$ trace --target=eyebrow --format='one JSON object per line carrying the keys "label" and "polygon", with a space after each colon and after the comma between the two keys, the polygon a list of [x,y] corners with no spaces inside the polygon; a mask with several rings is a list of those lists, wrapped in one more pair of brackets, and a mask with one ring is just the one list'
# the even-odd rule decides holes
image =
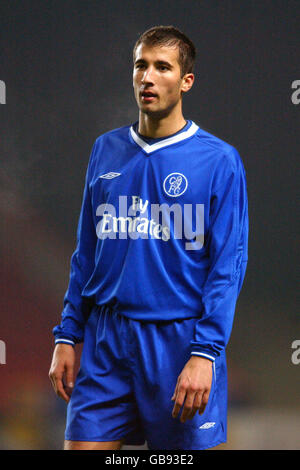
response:
{"label": "eyebrow", "polygon": [[[162,60],[158,60],[154,62],[156,63],[154,64],[159,65],[164,65],[171,68],[174,67],[169,62]],[[135,65],[140,64],[146,64],[147,62],[147,61],[143,59],[139,59],[135,61]]]}

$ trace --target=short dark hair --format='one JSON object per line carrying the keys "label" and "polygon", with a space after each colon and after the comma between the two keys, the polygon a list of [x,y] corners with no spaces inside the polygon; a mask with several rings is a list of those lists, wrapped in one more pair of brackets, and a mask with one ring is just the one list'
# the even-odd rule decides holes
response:
{"label": "short dark hair", "polygon": [[179,50],[179,62],[182,78],[185,74],[193,72],[196,55],[196,49],[192,41],[182,32],[177,28],[171,25],[167,26],[159,25],[161,26],[155,26],[142,33],[136,42],[133,51],[133,59],[134,61],[137,48],[140,44],[144,44],[148,46],[178,46]]}

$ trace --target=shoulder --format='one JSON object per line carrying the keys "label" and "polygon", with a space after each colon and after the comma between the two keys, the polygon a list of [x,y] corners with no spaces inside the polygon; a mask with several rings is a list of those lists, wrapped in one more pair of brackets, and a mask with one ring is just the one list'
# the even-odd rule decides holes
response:
{"label": "shoulder", "polygon": [[195,135],[198,144],[201,151],[205,150],[209,152],[210,156],[214,161],[215,165],[219,167],[227,167],[233,170],[238,169],[241,165],[243,166],[241,158],[239,152],[235,146],[230,143],[223,140],[210,132],[199,127]]}
{"label": "shoulder", "polygon": [[102,134],[98,135],[94,141],[92,147],[90,154],[89,163],[89,172],[92,173],[100,160],[101,160],[103,154],[115,155],[119,150],[122,145],[128,138],[128,134],[130,126],[131,125],[127,125],[107,131]]}
{"label": "shoulder", "polygon": [[121,138],[127,138],[129,130],[131,126],[132,125],[127,125],[125,126],[124,126],[107,131],[97,137],[94,145],[98,146],[111,140],[117,140]]}

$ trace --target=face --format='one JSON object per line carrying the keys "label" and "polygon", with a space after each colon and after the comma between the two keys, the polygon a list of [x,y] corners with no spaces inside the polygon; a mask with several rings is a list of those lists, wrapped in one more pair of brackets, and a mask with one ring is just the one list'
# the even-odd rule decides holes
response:
{"label": "face", "polygon": [[187,91],[191,88],[193,81],[193,74],[187,74],[181,78],[181,71],[179,63],[179,52],[178,47],[157,46],[153,47],[140,44],[136,50],[133,73],[133,84],[135,97],[140,111],[146,114],[161,117],[168,115],[177,106],[181,104],[182,93]]}

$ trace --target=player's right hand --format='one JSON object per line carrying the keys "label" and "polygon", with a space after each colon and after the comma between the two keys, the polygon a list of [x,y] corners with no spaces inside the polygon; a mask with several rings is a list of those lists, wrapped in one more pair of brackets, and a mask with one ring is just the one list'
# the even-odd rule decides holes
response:
{"label": "player's right hand", "polygon": [[75,352],[73,346],[62,343],[58,343],[55,347],[51,364],[49,372],[49,377],[51,381],[56,394],[67,402],[69,402],[71,394],[73,389],[74,383],[74,374],[75,356]]}

